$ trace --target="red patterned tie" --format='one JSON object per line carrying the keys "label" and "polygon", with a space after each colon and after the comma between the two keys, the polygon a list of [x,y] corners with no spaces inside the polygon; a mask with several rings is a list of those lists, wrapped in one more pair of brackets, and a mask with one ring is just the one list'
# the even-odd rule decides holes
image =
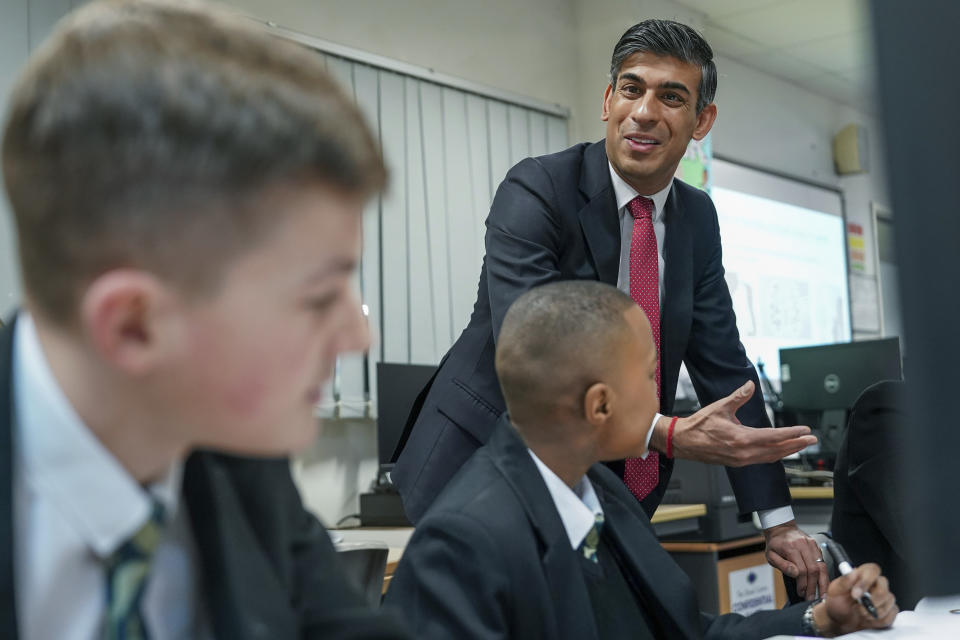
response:
{"label": "red patterned tie", "polygon": [[[653,201],[643,196],[638,196],[626,205],[634,220],[629,262],[630,296],[643,310],[648,318],[657,352],[656,382],[658,399],[660,396],[661,379],[660,368],[660,317],[658,249],[652,218],[654,207]],[[645,459],[630,458],[625,461],[624,482],[638,500],[643,500],[659,483],[659,457],[656,451],[651,450]]]}

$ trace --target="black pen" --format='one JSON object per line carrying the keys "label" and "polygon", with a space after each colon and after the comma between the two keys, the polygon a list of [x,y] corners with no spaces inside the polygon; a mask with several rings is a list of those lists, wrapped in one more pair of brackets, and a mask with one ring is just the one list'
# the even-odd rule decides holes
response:
{"label": "black pen", "polygon": [[[831,540],[828,539],[820,546],[829,551],[837,565],[839,571],[842,575],[846,575],[852,572],[853,568],[847,555],[842,546]],[[869,614],[876,619],[879,617],[869,592],[865,591],[858,600]]]}

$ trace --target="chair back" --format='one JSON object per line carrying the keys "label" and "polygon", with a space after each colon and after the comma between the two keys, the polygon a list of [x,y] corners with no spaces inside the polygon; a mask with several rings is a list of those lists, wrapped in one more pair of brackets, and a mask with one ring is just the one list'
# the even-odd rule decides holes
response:
{"label": "chair back", "polygon": [[382,596],[384,579],[389,547],[383,542],[335,542],[341,564],[348,579],[353,585],[365,598],[370,605],[375,608],[379,607]]}

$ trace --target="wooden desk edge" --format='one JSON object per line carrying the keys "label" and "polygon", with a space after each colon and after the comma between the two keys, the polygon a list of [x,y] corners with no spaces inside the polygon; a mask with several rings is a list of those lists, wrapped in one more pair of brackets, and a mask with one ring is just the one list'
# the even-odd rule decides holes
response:
{"label": "wooden desk edge", "polygon": [[764,543],[765,539],[763,535],[757,535],[719,543],[715,542],[677,542],[661,541],[661,546],[666,550],[670,552],[716,552],[739,548]]}
{"label": "wooden desk edge", "polygon": [[834,490],[832,486],[826,486],[814,487],[790,487],[790,493],[792,498],[796,500],[811,499],[832,499],[834,496]]}
{"label": "wooden desk edge", "polygon": [[651,519],[652,523],[668,522],[682,519],[698,517],[706,515],[707,510],[705,504],[668,504],[659,506]]}

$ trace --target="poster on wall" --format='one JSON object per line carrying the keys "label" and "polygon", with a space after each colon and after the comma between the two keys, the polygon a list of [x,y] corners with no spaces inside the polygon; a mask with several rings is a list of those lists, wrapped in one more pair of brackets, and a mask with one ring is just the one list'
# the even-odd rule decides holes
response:
{"label": "poster on wall", "polygon": [[709,193],[712,182],[711,177],[712,145],[711,137],[709,134],[701,141],[691,140],[684,156],[681,160],[676,172],[675,177],[690,185]]}
{"label": "poster on wall", "polygon": [[866,258],[864,232],[862,225],[851,222],[847,224],[847,238],[849,257],[849,268],[852,273],[866,273]]}
{"label": "poster on wall", "polygon": [[852,305],[851,310],[853,329],[860,334],[871,334],[867,337],[877,337],[881,332],[882,328],[880,311],[881,305],[878,292],[879,288],[876,277],[857,272],[851,272],[849,276],[850,288],[850,294]]}

